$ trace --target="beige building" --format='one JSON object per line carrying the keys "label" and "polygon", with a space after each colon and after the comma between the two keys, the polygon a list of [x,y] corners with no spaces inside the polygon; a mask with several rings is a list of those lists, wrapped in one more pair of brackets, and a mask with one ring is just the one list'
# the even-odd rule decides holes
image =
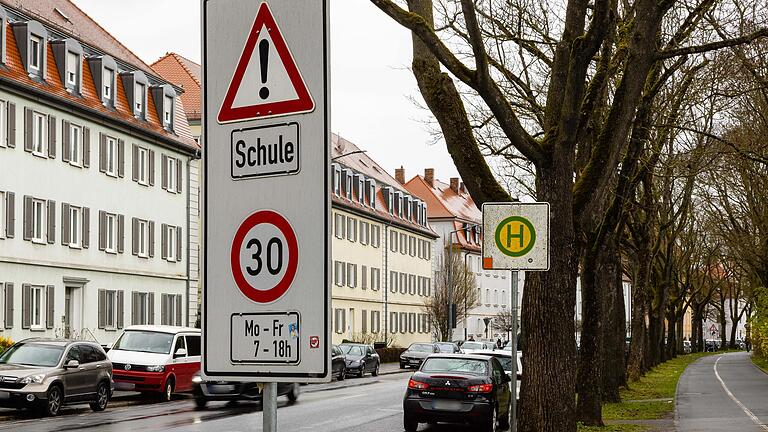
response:
{"label": "beige building", "polygon": [[332,245],[333,269],[332,333],[334,344],[346,340],[391,341],[392,346],[406,346],[412,342],[432,340],[431,326],[423,307],[424,301],[432,292],[433,254],[434,240],[438,237],[428,225],[426,204],[410,194],[382,168],[351,142],[334,135],[332,147],[333,164],[332,169],[333,237]]}

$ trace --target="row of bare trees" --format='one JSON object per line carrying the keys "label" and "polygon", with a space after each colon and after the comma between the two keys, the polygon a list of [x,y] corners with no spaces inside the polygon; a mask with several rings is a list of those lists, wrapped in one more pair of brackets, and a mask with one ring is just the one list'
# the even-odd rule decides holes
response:
{"label": "row of bare trees", "polygon": [[[735,294],[724,291],[764,281],[768,273],[744,261],[748,254],[731,235],[732,230],[751,239],[761,227],[744,223],[738,214],[759,211],[749,191],[743,200],[734,200],[732,187],[757,189],[752,170],[765,161],[765,152],[726,135],[738,129],[736,102],[766,88],[759,78],[766,70],[755,63],[768,27],[766,1],[718,0],[371,0],[377,7],[412,33],[413,51],[412,70],[426,105],[434,116],[441,137],[476,203],[512,200],[511,190],[551,204],[550,271],[527,274],[522,305],[522,325],[525,341],[520,430],[526,432],[575,431],[577,421],[600,426],[602,401],[619,399],[618,387],[638,378],[651,367],[680,351],[682,317],[688,309],[701,321],[707,306]],[[623,274],[632,279],[631,344],[628,365],[624,365],[625,312],[621,285]],[[577,274],[582,286],[583,329],[578,357],[573,333]],[[731,207],[732,218],[721,214],[724,198]],[[741,176],[733,160],[745,165]]]}

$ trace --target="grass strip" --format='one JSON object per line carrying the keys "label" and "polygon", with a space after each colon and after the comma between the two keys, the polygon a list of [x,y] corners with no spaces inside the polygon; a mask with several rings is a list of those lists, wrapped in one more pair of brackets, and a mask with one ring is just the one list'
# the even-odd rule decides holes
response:
{"label": "grass strip", "polygon": [[758,356],[753,353],[750,357],[753,363],[753,364],[766,373],[768,373],[768,359],[761,357]]}

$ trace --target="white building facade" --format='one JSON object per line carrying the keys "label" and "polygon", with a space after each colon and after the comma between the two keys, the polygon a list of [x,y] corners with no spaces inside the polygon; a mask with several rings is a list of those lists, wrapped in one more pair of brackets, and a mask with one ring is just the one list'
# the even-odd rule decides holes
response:
{"label": "white building facade", "polygon": [[[188,134],[183,108],[177,97],[179,90],[150,74],[148,67],[138,67],[105,53],[105,47],[93,46],[61,32],[49,16],[33,17],[7,7],[2,13],[4,70],[0,71],[0,300],[1,334],[18,340],[29,337],[65,337],[90,339],[105,344],[113,342],[121,328],[133,324],[189,325],[187,306],[190,298],[188,241],[189,225],[189,162],[197,156],[197,146]],[[94,31],[114,43],[108,34],[91,21]]]}

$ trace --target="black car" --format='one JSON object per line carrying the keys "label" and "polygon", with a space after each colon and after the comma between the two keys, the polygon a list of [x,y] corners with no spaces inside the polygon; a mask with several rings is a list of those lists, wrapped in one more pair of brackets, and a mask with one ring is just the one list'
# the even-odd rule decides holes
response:
{"label": "black car", "polygon": [[408,432],[416,431],[419,423],[447,422],[452,423],[470,423],[483,431],[495,431],[497,426],[505,427],[509,424],[511,393],[509,383],[510,379],[497,359],[493,357],[450,354],[439,354],[429,356],[409,381],[403,404],[404,414],[404,429]]}
{"label": "black car", "polygon": [[435,342],[437,343],[433,344],[437,346],[440,353],[461,353],[461,349],[460,349],[458,344],[451,342]]}
{"label": "black car", "polygon": [[412,367],[416,368],[419,367],[426,357],[435,353],[440,353],[440,349],[436,344],[430,343],[413,343],[401,354],[399,362],[401,370],[407,367]]}
{"label": "black car", "polygon": [[340,381],[345,379],[346,371],[346,356],[337,345],[333,345],[331,350],[332,358],[332,375],[336,377]]}
{"label": "black car", "polygon": [[[200,409],[205,408],[209,401],[236,401],[240,400],[257,401],[261,401],[262,395],[256,382],[212,381],[204,381],[199,372],[192,377],[193,387],[193,393],[196,406]],[[300,391],[300,385],[297,383],[277,383],[277,388],[278,396],[287,396],[290,402],[294,402],[298,399]]]}
{"label": "black car", "polygon": [[339,349],[346,355],[346,374],[354,373],[359,377],[363,377],[368,371],[374,376],[378,376],[380,365],[380,358],[378,354],[371,345],[359,344],[340,344]]}

